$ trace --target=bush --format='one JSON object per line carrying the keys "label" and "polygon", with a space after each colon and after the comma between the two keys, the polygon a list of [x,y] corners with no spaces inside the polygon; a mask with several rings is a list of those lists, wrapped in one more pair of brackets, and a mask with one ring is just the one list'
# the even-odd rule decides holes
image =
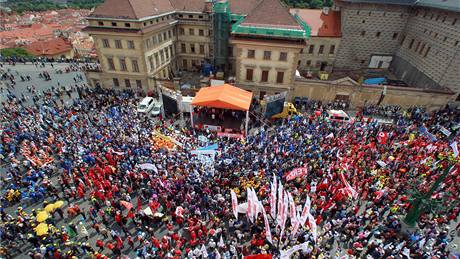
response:
{"label": "bush", "polygon": [[24,49],[22,48],[7,48],[5,49],[1,49],[0,51],[0,55],[3,57],[34,57]]}

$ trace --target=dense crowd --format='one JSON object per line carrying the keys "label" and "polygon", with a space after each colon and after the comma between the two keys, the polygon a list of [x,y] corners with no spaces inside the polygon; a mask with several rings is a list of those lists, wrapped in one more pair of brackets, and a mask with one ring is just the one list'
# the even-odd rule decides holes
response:
{"label": "dense crowd", "polygon": [[[394,124],[383,125],[365,120],[342,124],[331,122],[321,115],[306,114],[288,119],[280,126],[261,127],[245,139],[219,138],[209,132],[176,127],[170,123],[145,118],[136,112],[136,100],[132,94],[78,87],[78,96],[71,105],[56,102],[54,95],[44,95],[45,101],[28,107],[11,95],[1,111],[1,129],[0,154],[2,161],[1,226],[2,256],[10,258],[19,254],[33,258],[224,258],[239,258],[243,255],[270,254],[279,257],[280,251],[307,242],[309,247],[295,253],[294,258],[331,258],[341,255],[369,258],[445,258],[459,250],[452,242],[450,225],[458,228],[460,177],[458,159],[449,144],[458,141],[459,111],[447,108],[432,114],[416,111],[406,113]],[[302,226],[296,235],[286,235],[280,240],[280,227],[270,219],[272,243],[267,241],[262,214],[252,223],[242,214],[236,219],[233,214],[230,193],[231,189],[237,194],[239,204],[247,201],[247,187],[253,187],[268,214],[270,185],[274,174],[292,194],[297,205],[303,205],[308,196],[311,200],[311,213],[318,227],[317,240],[313,235],[311,225]],[[401,220],[410,208],[410,201],[414,194],[427,192],[435,181],[446,168],[452,168],[431,199],[443,209],[426,211],[420,218],[417,230],[408,236],[401,231]],[[218,153],[213,159],[212,170],[202,157],[191,154],[194,149],[213,143],[218,143]],[[286,182],[286,174],[298,167],[308,168],[308,175]],[[152,141],[154,134],[156,139],[170,138],[176,140],[163,147]],[[345,176],[357,195],[349,195],[340,174]],[[286,232],[292,231],[292,226],[288,224]],[[450,134],[439,130],[443,126]]]}

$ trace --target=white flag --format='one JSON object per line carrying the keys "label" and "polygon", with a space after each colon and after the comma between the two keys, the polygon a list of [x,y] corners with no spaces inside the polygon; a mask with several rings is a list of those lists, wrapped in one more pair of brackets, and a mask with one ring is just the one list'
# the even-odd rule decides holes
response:
{"label": "white flag", "polygon": [[450,144],[450,145],[452,148],[454,155],[455,159],[459,154],[459,150],[458,149],[457,142],[455,141]]}
{"label": "white flag", "polygon": [[225,246],[223,239],[223,234],[222,236],[221,234],[220,239],[218,243],[218,246],[221,248]]}
{"label": "white flag", "polygon": [[203,258],[207,258],[208,256],[206,248],[204,245],[204,243],[201,248],[201,251]]}
{"label": "white flag", "polygon": [[232,207],[233,212],[236,219],[238,219],[238,209],[237,211],[238,204],[237,197],[236,193],[232,190],[231,191]]}
{"label": "white flag", "polygon": [[313,237],[316,242],[317,239],[317,227],[316,222],[314,218],[311,214],[308,215],[309,221],[310,229]]}
{"label": "white flag", "polygon": [[267,217],[267,216],[264,210],[263,209],[263,213],[265,228],[265,232],[267,240],[271,243],[272,243],[272,239],[271,232],[269,224]]}
{"label": "white flag", "polygon": [[251,222],[255,222],[253,221],[252,210],[252,193],[250,188],[248,186],[247,191],[247,206],[248,204],[246,212],[247,216]]}
{"label": "white flag", "polygon": [[303,227],[308,216],[309,213],[310,215],[310,211],[311,203],[310,198],[307,194],[307,198],[303,209],[301,214],[300,221],[300,222]]}

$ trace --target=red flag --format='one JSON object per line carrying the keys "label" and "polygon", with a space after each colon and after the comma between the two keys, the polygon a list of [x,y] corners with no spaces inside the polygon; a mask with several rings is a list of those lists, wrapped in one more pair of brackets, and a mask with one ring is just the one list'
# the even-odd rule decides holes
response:
{"label": "red flag", "polygon": [[290,181],[298,177],[299,177],[303,176],[307,174],[307,168],[302,167],[300,168],[296,168],[291,171],[286,177],[286,181]]}
{"label": "red flag", "polygon": [[386,132],[380,131],[382,132],[379,132],[377,136],[377,140],[379,143],[380,144],[386,144],[388,136],[388,133]]}

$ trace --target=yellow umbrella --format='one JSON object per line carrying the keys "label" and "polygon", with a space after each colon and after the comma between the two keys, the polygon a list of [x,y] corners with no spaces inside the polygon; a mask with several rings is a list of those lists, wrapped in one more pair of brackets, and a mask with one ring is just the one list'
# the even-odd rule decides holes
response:
{"label": "yellow umbrella", "polygon": [[48,212],[44,211],[42,211],[38,213],[37,216],[37,220],[38,222],[42,222],[46,220],[49,216]]}
{"label": "yellow umbrella", "polygon": [[40,223],[35,229],[37,235],[40,236],[44,235],[48,233],[48,225],[44,223]]}
{"label": "yellow umbrella", "polygon": [[43,209],[47,212],[51,212],[55,210],[55,208],[54,204],[49,204]]}
{"label": "yellow umbrella", "polygon": [[61,200],[54,203],[54,208],[59,208],[63,206],[64,205],[64,201]]}

